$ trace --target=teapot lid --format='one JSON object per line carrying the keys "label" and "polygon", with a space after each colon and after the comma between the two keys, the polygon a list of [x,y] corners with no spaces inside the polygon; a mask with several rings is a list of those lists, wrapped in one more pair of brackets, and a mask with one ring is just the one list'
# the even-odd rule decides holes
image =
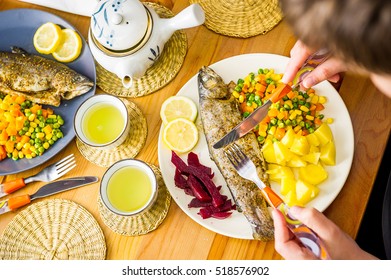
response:
{"label": "teapot lid", "polygon": [[105,1],[100,1],[92,14],[91,21],[91,30],[94,38],[104,47],[112,51],[126,51],[136,46],[145,40],[145,38],[152,28],[151,19],[150,15],[147,11],[146,7],[138,0],[109,0]]}

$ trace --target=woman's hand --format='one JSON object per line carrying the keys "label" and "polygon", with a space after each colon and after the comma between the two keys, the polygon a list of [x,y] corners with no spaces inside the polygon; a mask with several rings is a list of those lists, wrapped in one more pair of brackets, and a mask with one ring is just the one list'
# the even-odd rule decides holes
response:
{"label": "woman's hand", "polygon": [[[325,80],[329,80],[329,81],[334,83],[339,81],[340,77],[339,73],[347,71],[346,65],[342,63],[338,60],[332,57],[330,57],[305,77],[301,84],[304,88],[310,88],[315,85]],[[286,68],[285,73],[282,79],[283,83],[287,83],[293,80],[296,74],[309,56],[314,52],[304,45],[301,41],[297,41],[290,53],[291,57]]]}
{"label": "woman's hand", "polygon": [[[321,240],[322,240],[331,259],[342,259],[346,260],[351,259],[376,259],[375,257],[361,249],[355,241],[330,220],[320,212],[313,208],[292,207],[290,211],[292,215],[317,233]],[[275,208],[272,213],[275,227],[275,247],[278,253],[286,259],[306,260],[316,259],[316,256],[308,249],[301,244],[287,227],[285,219],[281,212]]]}

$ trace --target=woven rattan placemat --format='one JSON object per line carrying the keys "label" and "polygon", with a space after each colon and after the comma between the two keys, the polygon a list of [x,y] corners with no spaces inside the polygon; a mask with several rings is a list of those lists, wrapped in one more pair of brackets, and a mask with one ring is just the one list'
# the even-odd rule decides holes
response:
{"label": "woven rattan placemat", "polygon": [[[162,52],[162,53],[158,59],[146,72],[140,79],[133,79],[133,83],[132,87],[128,89],[122,86],[122,81],[116,75],[106,70],[96,62],[97,84],[101,89],[111,94],[123,97],[130,97],[134,98],[144,96],[153,93],[166,85],[176,76],[182,66],[185,57],[187,52],[187,39],[186,34],[182,31],[178,29],[166,43]],[[165,7],[155,3],[144,2],[145,5],[154,9],[161,18],[168,18],[174,16],[171,10]]]}
{"label": "woven rattan placemat", "polygon": [[106,253],[106,245],[103,233],[96,220],[86,209],[72,201],[61,199],[53,199],[35,203],[30,206],[15,216],[7,226],[0,240],[0,259],[7,260],[36,259],[53,260],[101,260],[105,259]]}
{"label": "woven rattan placemat", "polygon": [[99,166],[107,167],[111,165],[115,162],[127,158],[134,158],[144,146],[147,136],[148,131],[146,119],[141,111],[136,104],[122,97],[121,99],[127,107],[130,118],[130,126],[129,135],[121,145],[112,149],[107,149],[107,150],[91,147],[83,143],[78,139],[76,139],[76,143],[79,150],[84,157],[91,162]]}
{"label": "woven rattan placemat", "polygon": [[205,26],[209,29],[217,33],[228,36],[246,38],[261,34],[264,34],[270,30],[282,20],[282,13],[279,7],[278,0],[189,0],[190,3],[196,3],[200,4],[205,12]]}
{"label": "woven rattan placemat", "polygon": [[164,220],[168,212],[171,201],[171,196],[164,182],[159,168],[153,165],[150,165],[156,176],[158,183],[158,194],[155,203],[146,211],[140,214],[133,216],[120,216],[110,211],[102,202],[100,197],[98,195],[98,208],[104,223],[112,230],[118,234],[129,236],[136,236],[148,233],[156,229]]}

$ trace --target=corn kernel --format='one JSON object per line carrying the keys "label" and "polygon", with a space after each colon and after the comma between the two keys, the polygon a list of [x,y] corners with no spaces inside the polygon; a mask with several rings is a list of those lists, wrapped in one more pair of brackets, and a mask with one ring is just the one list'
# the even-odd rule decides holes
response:
{"label": "corn kernel", "polygon": [[38,132],[40,133],[36,133],[36,137],[40,139],[43,139],[45,136],[46,135],[42,132]]}
{"label": "corn kernel", "polygon": [[239,97],[239,103],[243,103],[244,101],[244,97],[245,96],[241,95]]}
{"label": "corn kernel", "polygon": [[300,105],[300,110],[306,112],[310,111],[309,110],[309,108],[303,105],[301,107]]}
{"label": "corn kernel", "polygon": [[31,122],[35,120],[36,115],[33,113],[30,115],[29,114],[28,120]]}
{"label": "corn kernel", "polygon": [[317,95],[313,95],[311,99],[311,103],[316,104],[319,102],[319,96]]}
{"label": "corn kernel", "polygon": [[296,108],[295,113],[298,115],[302,115],[302,111],[297,109]]}
{"label": "corn kernel", "polygon": [[327,98],[324,96],[320,96],[319,99],[319,103],[324,104],[327,102]]}
{"label": "corn kernel", "polygon": [[272,126],[268,132],[269,135],[274,135],[276,130],[276,127],[274,126]]}
{"label": "corn kernel", "polygon": [[334,119],[332,118],[327,118],[326,121],[327,124],[332,124],[334,121]]}
{"label": "corn kernel", "polygon": [[314,120],[314,116],[308,115],[307,115],[304,117],[308,120]]}
{"label": "corn kernel", "polygon": [[50,145],[48,142],[45,142],[43,145],[44,148],[47,149],[51,146]]}
{"label": "corn kernel", "polygon": [[23,143],[19,142],[16,144],[16,149],[19,150],[21,150],[23,147]]}
{"label": "corn kernel", "polygon": [[24,157],[26,157],[26,159],[32,159],[32,155],[30,154],[28,154]]}
{"label": "corn kernel", "polygon": [[235,98],[239,98],[240,96],[240,95],[237,91],[233,91],[232,94]]}
{"label": "corn kernel", "polygon": [[31,146],[32,145],[28,142],[24,144],[23,147],[25,149],[29,149]]}
{"label": "corn kernel", "polygon": [[18,152],[18,156],[20,159],[24,158],[24,155],[22,151],[20,151]]}
{"label": "corn kernel", "polygon": [[30,128],[36,128],[37,127],[37,123],[36,123],[32,121],[30,123]]}

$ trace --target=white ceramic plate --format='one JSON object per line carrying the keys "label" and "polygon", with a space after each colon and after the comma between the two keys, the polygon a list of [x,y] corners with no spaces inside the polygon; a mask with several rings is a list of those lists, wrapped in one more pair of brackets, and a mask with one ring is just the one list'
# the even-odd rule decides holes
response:
{"label": "white ceramic plate", "polygon": [[[323,82],[314,87],[317,94],[326,96],[328,100],[323,111],[326,117],[334,117],[334,123],[330,125],[335,139],[337,154],[336,165],[326,167],[329,176],[327,180],[319,185],[320,191],[319,195],[307,205],[316,208],[320,211],[324,211],[334,200],[344,185],[350,170],[353,158],[354,144],[353,128],[349,114],[343,100],[329,82]],[[236,211],[228,218],[224,220],[210,219],[203,219],[197,214],[198,208],[189,209],[187,205],[192,198],[174,185],[174,176],[175,168],[171,161],[171,152],[162,141],[162,127],[160,131],[158,146],[158,153],[159,163],[164,181],[174,200],[184,212],[196,222],[214,232],[234,238],[253,239],[251,228],[243,214]],[[238,78],[242,78],[251,72],[256,72],[260,68],[273,68],[277,74],[283,72],[288,61],[287,57],[271,54],[245,54],[222,60],[210,66],[217,73],[228,83],[232,80],[236,82]],[[202,163],[212,168],[215,173],[214,181],[218,185],[223,185],[222,192],[231,197],[223,178],[217,167],[209,157],[205,135],[201,131],[201,136],[197,145],[193,150],[199,157]],[[194,75],[181,89],[177,94],[189,97],[198,104],[198,94],[197,75]],[[279,185],[272,182],[272,187],[276,192],[280,193]],[[198,127],[202,127],[199,116],[196,120]],[[181,155],[182,159],[186,160],[188,155]]]}

